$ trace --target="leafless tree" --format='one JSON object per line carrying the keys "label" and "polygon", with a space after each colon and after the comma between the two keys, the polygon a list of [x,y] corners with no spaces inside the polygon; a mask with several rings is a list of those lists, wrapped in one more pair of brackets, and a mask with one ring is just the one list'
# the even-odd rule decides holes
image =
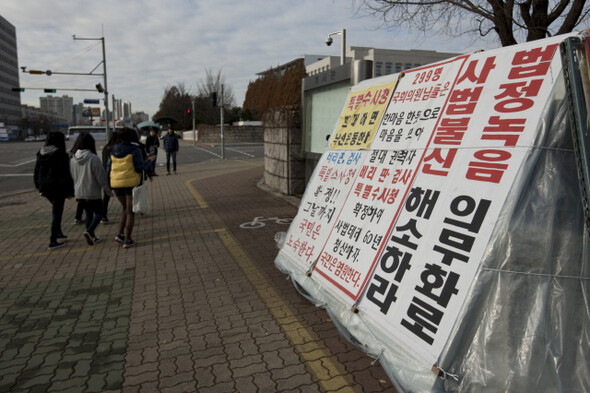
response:
{"label": "leafless tree", "polygon": [[216,74],[211,69],[206,69],[206,78],[198,84],[198,95],[202,97],[210,97],[213,92],[217,92],[217,105],[221,105],[221,85],[223,85],[224,95],[224,104],[228,107],[233,106],[234,102],[234,96],[232,88],[225,83],[225,79],[222,75],[222,71],[218,70]]}
{"label": "leafless tree", "polygon": [[[223,85],[224,121],[228,121],[231,107],[234,105],[234,95],[231,86],[226,84],[221,69],[215,73],[209,69],[205,69],[206,74],[205,79],[198,83],[198,96],[196,102],[196,108],[202,122],[209,124],[218,124],[220,120],[220,107],[222,102],[221,93],[221,86]],[[217,107],[212,107],[210,98],[215,91],[217,96],[216,103]]]}
{"label": "leafless tree", "polygon": [[508,46],[524,40],[530,41],[573,31],[588,18],[590,7],[585,0],[469,0],[465,1],[453,0],[413,0],[405,1],[383,0],[353,0],[355,8],[359,11],[366,11],[381,18],[386,26],[407,27],[427,33],[444,33],[452,37],[464,34],[487,36],[491,31],[496,33],[502,46]]}

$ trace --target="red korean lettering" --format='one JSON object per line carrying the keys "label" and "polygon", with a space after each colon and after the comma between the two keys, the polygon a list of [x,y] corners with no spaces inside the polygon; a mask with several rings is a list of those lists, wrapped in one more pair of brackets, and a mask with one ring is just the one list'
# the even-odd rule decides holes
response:
{"label": "red korean lettering", "polygon": [[524,131],[524,125],[526,122],[526,118],[514,118],[510,119],[502,118],[499,116],[491,116],[486,127],[483,130],[482,140],[497,140],[504,141],[504,146],[516,146],[520,135],[518,134]]}
{"label": "red korean lettering", "polygon": [[[432,152],[427,156],[425,157],[424,162],[425,163],[422,169],[423,173],[435,175],[440,176],[448,176],[448,170],[451,166],[456,155],[458,149],[448,149],[446,156],[443,157],[443,149],[438,148],[434,148]],[[430,162],[434,160],[434,163]],[[440,166],[440,169],[436,168]]]}
{"label": "red korean lettering", "polygon": [[434,144],[451,145],[458,145],[460,144],[467,129],[470,119],[469,117],[463,117],[461,118],[446,118],[442,119],[440,124],[436,131],[434,139]]}
{"label": "red korean lettering", "polygon": [[557,48],[559,44],[553,44],[543,48],[544,47],[539,47],[528,50],[522,51],[515,53],[514,57],[512,61],[512,65],[520,65],[543,62],[547,62],[551,61]]}
{"label": "red korean lettering", "polygon": [[476,84],[484,84],[487,80],[490,73],[495,67],[495,57],[488,57],[485,61],[481,69],[478,74],[477,66],[480,60],[474,60],[469,63],[465,71],[459,78],[457,84],[459,84],[466,80]]}
{"label": "red korean lettering", "polygon": [[503,162],[511,158],[511,153],[505,150],[491,149],[489,150],[481,150],[474,153],[474,158],[480,161],[470,161],[466,176],[467,179],[486,182],[499,183],[508,165]]}

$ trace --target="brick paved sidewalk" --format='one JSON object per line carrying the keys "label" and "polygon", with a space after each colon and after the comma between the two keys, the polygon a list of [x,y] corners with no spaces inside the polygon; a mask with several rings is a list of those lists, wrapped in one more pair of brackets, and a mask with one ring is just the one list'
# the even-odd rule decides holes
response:
{"label": "brick paved sidewalk", "polygon": [[0,199],[0,392],[369,392],[394,391],[382,368],[343,339],[325,313],[300,296],[273,264],[277,251],[273,238],[276,232],[286,230],[286,225],[268,220],[261,228],[245,229],[239,226],[258,217],[293,217],[297,212],[295,206],[255,186],[263,174],[263,159],[214,161],[179,166],[179,175],[157,177],[149,186],[153,212],[150,216],[136,216],[134,236],[138,246],[127,250],[113,241],[120,209],[117,200],[111,200],[110,224],[101,224],[95,233],[106,240],[91,247],[85,243],[82,226],[72,224],[76,202],[67,200],[62,229],[69,237],[65,248],[47,252],[51,212],[49,203],[34,192]]}

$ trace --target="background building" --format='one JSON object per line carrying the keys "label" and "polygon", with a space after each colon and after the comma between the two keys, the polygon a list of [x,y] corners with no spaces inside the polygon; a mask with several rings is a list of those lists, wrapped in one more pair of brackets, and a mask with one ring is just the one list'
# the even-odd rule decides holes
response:
{"label": "background building", "polygon": [[122,120],[123,116],[122,115],[122,101],[121,99],[117,99],[113,97],[113,119],[115,122],[119,120]]}
{"label": "background building", "polygon": [[123,119],[130,119],[131,117],[132,111],[132,107],[130,102],[123,102],[122,106],[123,112],[122,110]]}
{"label": "background building", "polygon": [[[54,129],[56,124],[67,124],[64,118],[52,112],[47,112],[36,107],[25,105],[21,105],[22,117],[22,131],[24,138],[31,137],[38,137]],[[65,131],[64,126],[60,130]]]}
{"label": "background building", "polygon": [[55,97],[50,95],[45,97],[40,97],[40,107],[42,111],[56,114],[58,117],[63,118],[68,125],[73,123],[73,98],[66,95],[59,97]]}
{"label": "background building", "polygon": [[0,15],[0,123],[4,123],[6,126],[21,127],[21,108],[20,93],[12,91],[12,88],[19,87],[18,58],[17,53],[16,28]]}
{"label": "background building", "polygon": [[[372,75],[375,77],[397,73],[409,69],[436,62],[460,55],[459,53],[448,53],[424,50],[405,50],[379,49],[367,47],[348,47],[346,50],[346,62],[351,63],[357,60],[368,60],[373,62],[373,70]],[[306,71],[309,76],[318,74],[332,69],[340,65],[340,57],[332,56],[325,56],[312,63],[306,63]]]}

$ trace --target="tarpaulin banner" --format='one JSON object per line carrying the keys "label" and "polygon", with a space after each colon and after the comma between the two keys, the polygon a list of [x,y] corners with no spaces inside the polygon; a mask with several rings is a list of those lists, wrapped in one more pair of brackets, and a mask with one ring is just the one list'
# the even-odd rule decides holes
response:
{"label": "tarpaulin banner", "polygon": [[365,81],[352,88],[333,133],[328,150],[323,155],[306,190],[297,215],[286,236],[286,241],[275,262],[279,268],[296,276],[304,271],[307,286],[320,301],[357,314],[366,328],[367,337],[374,335],[389,349],[392,343],[418,359],[426,371],[436,364],[451,335],[507,198],[521,167],[535,146],[540,120],[561,73],[561,61],[558,48],[563,36],[464,56],[406,71],[402,74]]}

